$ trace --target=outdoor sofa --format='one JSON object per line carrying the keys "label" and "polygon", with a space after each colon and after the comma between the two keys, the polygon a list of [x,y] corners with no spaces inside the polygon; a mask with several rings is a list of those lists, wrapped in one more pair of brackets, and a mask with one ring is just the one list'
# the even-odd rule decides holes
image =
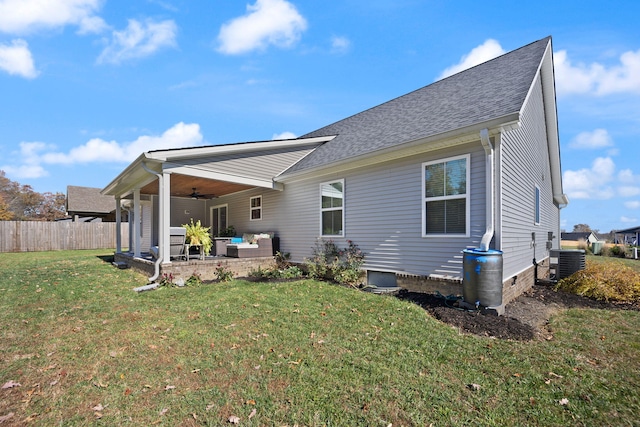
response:
{"label": "outdoor sofa", "polygon": [[226,255],[229,257],[240,258],[263,257],[269,257],[274,256],[279,249],[279,239],[271,233],[260,233],[256,234],[248,233],[243,235],[241,241],[238,242],[239,238],[234,238],[231,243],[226,245]]}

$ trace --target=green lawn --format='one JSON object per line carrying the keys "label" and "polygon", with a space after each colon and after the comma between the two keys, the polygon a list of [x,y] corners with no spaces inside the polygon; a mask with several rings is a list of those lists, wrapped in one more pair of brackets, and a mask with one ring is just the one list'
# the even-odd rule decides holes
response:
{"label": "green lawn", "polygon": [[26,424],[39,425],[231,425],[228,417],[238,417],[241,426],[482,426],[637,425],[640,418],[640,312],[571,309],[550,320],[555,337],[550,341],[512,342],[459,334],[411,303],[314,281],[255,283],[241,281],[184,288],[168,288],[137,294],[131,289],[147,283],[144,276],[111,267],[106,251],[0,254],[0,385],[21,384],[0,390],[0,425]]}
{"label": "green lawn", "polygon": [[600,264],[605,263],[620,263],[630,268],[639,273],[640,273],[640,260],[629,258],[616,258],[601,256],[587,255],[586,258],[587,262],[592,262]]}

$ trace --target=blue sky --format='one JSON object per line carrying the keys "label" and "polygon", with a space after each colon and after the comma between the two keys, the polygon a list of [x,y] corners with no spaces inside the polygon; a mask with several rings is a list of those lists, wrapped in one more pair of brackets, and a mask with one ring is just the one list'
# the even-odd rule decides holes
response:
{"label": "blue sky", "polygon": [[574,224],[585,223],[604,232],[640,225],[640,30],[636,19],[640,14],[640,1],[539,1],[535,2],[477,1],[438,2],[411,0],[345,0],[334,2],[303,0],[153,0],[121,1],[95,0],[0,0],[0,167],[10,179],[32,186],[36,191],[66,192],[66,185],[104,187],[143,150],[275,139],[300,135],[429,84],[446,75],[550,35],[553,39],[564,190],[571,202],[562,212],[562,227],[571,232]]}

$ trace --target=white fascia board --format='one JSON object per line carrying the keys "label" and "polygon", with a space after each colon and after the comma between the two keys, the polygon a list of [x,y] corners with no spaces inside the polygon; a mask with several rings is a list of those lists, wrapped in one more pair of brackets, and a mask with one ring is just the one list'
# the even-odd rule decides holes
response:
{"label": "white fascia board", "polygon": [[280,190],[284,188],[282,184],[276,183],[271,180],[265,180],[228,174],[216,171],[205,170],[188,166],[180,165],[176,165],[169,163],[165,163],[163,170],[167,172],[202,178],[222,181],[251,186]]}
{"label": "white fascia board", "polygon": [[336,135],[330,136],[307,138],[302,138],[287,140],[278,140],[259,142],[251,142],[231,144],[208,146],[204,147],[154,151],[146,153],[148,158],[160,161],[175,161],[190,158],[194,158],[212,156],[224,154],[225,155],[237,153],[264,151],[275,149],[304,147],[304,146],[321,144],[332,140]]}
{"label": "white fascia board", "polygon": [[148,159],[147,153],[143,153],[135,160],[107,185],[101,190],[101,194],[117,196],[124,196],[131,192],[134,188],[141,188],[156,178],[143,169],[142,163],[145,163],[148,168],[160,172],[162,168],[160,163]]}
{"label": "white fascia board", "polygon": [[285,182],[298,179],[304,176],[315,176],[319,174],[331,173],[336,170],[342,171],[366,166],[441,149],[464,144],[480,140],[480,130],[488,129],[490,138],[505,130],[519,127],[519,113],[513,113],[506,116],[436,135],[411,141],[405,143],[368,153],[357,157],[351,157],[328,165],[324,165],[292,173],[284,172],[275,179],[279,182]]}
{"label": "white fascia board", "polygon": [[544,109],[547,133],[551,180],[553,194],[555,203],[562,208],[566,206],[569,202],[568,198],[563,191],[560,149],[557,113],[552,47],[551,42],[549,42],[541,63],[539,71],[542,84]]}

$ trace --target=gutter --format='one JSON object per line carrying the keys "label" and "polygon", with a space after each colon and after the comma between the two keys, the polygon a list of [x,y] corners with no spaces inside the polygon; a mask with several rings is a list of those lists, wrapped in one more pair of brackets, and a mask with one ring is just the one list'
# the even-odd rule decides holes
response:
{"label": "gutter", "polygon": [[495,166],[494,157],[494,148],[489,139],[488,129],[485,128],[480,131],[480,136],[481,142],[485,150],[486,158],[486,164],[485,169],[486,177],[485,181],[486,185],[486,214],[486,231],[482,237],[479,249],[485,252],[489,250],[489,246],[494,234],[494,170]]}
{"label": "gutter", "polygon": [[[162,197],[164,185],[162,174],[156,172],[148,168],[145,162],[141,162],[142,168],[147,172],[154,175],[158,178],[159,201],[160,206],[159,211],[159,224],[164,224],[163,220],[164,212],[162,207],[165,202]],[[160,264],[162,263],[164,254],[163,248],[164,232],[160,232],[158,238],[158,257],[155,262],[154,269],[154,275],[148,278],[149,282],[153,282],[159,277],[160,273]]]}

